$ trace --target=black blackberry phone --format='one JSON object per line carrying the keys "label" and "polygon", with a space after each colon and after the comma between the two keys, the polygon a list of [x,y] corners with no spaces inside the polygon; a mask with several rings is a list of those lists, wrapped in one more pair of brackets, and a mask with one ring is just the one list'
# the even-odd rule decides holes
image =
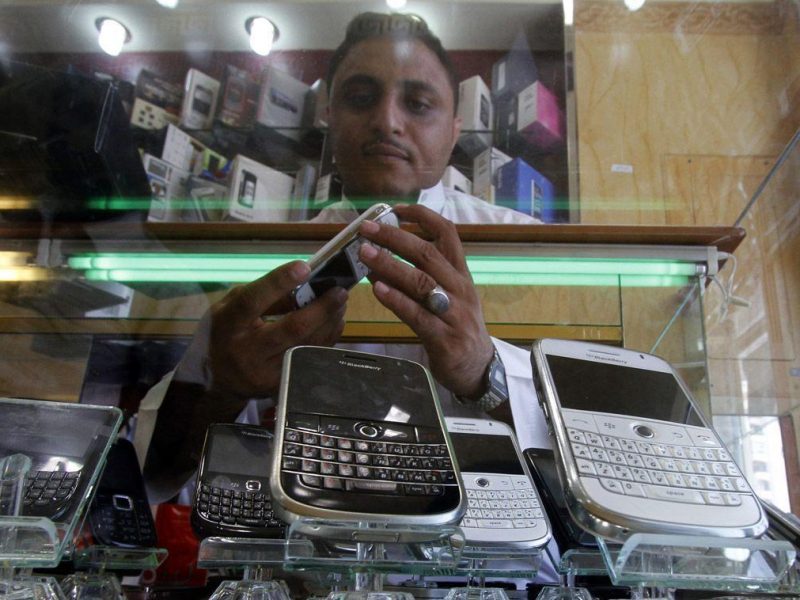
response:
{"label": "black blackberry phone", "polygon": [[273,515],[270,498],[269,481],[272,458],[273,440],[271,431],[264,427],[238,424],[218,423],[210,425],[207,431],[197,480],[191,518],[192,527],[199,537],[225,536],[271,538],[285,536],[285,524]]}
{"label": "black blackberry phone", "polygon": [[[423,366],[407,360],[334,348],[305,346],[289,349],[284,358],[277,420],[273,474],[270,484],[276,513],[288,522],[300,518],[377,522],[395,525],[443,525],[458,522],[466,508],[465,493],[431,375]],[[334,531],[313,530],[312,535],[337,535]]]}
{"label": "black blackberry phone", "polygon": [[95,542],[101,545],[131,548],[152,548],[157,546],[155,526],[138,460],[132,443],[124,438],[116,440],[109,452],[105,467],[89,510],[88,517],[90,529]]}

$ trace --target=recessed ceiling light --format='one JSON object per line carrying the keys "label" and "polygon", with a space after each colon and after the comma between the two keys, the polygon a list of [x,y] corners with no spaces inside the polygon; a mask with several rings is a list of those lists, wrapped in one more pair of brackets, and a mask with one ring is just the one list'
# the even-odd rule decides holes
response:
{"label": "recessed ceiling light", "polygon": [[247,19],[245,23],[245,28],[249,36],[251,49],[257,54],[263,56],[267,56],[270,52],[274,43],[279,38],[279,30],[272,21],[262,16],[254,16]]}
{"label": "recessed ceiling light", "polygon": [[100,17],[95,21],[95,25],[99,32],[98,37],[98,44],[103,51],[112,56],[117,56],[121,51],[122,47],[132,39],[131,32],[120,22],[114,19],[106,17]]}

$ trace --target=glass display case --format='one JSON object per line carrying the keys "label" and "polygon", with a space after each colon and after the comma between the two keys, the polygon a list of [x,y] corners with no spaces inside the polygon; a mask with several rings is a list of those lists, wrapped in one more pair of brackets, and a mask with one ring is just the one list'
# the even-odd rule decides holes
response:
{"label": "glass display case", "polygon": [[[800,302],[800,226],[800,17],[797,4],[783,0],[688,2],[657,0],[471,1],[395,4],[314,0],[270,3],[147,0],[68,4],[47,1],[2,3],[0,16],[0,396],[118,406],[131,434],[141,399],[179,362],[207,311],[235,289],[294,259],[306,259],[343,227],[318,217],[341,199],[346,186],[329,119],[327,67],[353,16],[366,11],[415,15],[384,26],[410,27],[421,18],[449,51],[459,122],[442,180],[448,194],[463,194],[515,213],[502,223],[459,222],[456,227],[490,335],[523,348],[544,337],[587,340],[654,353],[673,363],[770,512],[775,540],[800,541]],[[414,331],[377,300],[365,280],[350,291],[342,342],[410,345],[419,342]],[[412,222],[402,228],[430,242],[431,232]]]}

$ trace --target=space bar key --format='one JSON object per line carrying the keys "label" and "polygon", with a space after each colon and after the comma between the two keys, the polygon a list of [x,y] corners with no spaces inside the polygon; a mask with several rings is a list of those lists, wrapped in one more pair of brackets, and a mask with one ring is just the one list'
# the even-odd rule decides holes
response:
{"label": "space bar key", "polygon": [[647,497],[660,500],[698,504],[705,504],[705,500],[700,492],[694,490],[653,485],[644,485],[645,492]]}
{"label": "space bar key", "polygon": [[398,491],[399,484],[393,482],[361,480],[348,480],[346,484],[346,489],[349,491],[357,491],[379,493],[397,493]]}

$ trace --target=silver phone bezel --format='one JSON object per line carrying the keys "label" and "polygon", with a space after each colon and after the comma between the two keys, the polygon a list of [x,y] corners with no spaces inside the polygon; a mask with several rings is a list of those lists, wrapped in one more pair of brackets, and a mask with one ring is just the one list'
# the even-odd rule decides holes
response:
{"label": "silver phone bezel", "polygon": [[[576,523],[592,534],[608,539],[624,541],[633,533],[653,533],[701,535],[735,538],[758,536],[766,530],[767,524],[766,516],[758,498],[750,487],[750,493],[753,497],[759,513],[759,519],[748,525],[730,527],[708,526],[686,523],[671,523],[629,516],[610,507],[601,505],[591,498],[581,482],[562,417],[560,404],[546,360],[547,353],[543,346],[553,342],[564,343],[564,340],[541,339],[534,342],[531,351],[535,368],[538,373],[544,398],[539,399],[547,408],[545,414],[556,442],[553,446],[559,476],[567,480],[562,482],[568,509]],[[608,350],[635,355],[640,355],[660,361],[665,367],[663,371],[672,375],[693,406],[705,428],[712,434],[722,448],[726,446],[707,422],[684,381],[669,363],[654,355],[620,348],[575,341],[568,342],[581,345],[588,350]],[[720,510],[740,508],[736,507],[719,506]],[[688,506],[676,502],[675,507]]]}
{"label": "silver phone bezel", "polygon": [[[423,370],[428,381],[438,420],[455,474],[459,495],[458,505],[452,510],[432,515],[395,515],[388,513],[366,513],[320,508],[297,501],[286,493],[281,484],[281,473],[288,394],[291,377],[292,357],[295,351],[306,348],[315,348],[340,354],[355,355],[361,354],[376,357],[366,353],[329,347],[297,346],[288,350],[284,356],[278,402],[270,484],[270,490],[274,513],[288,524],[303,519],[309,520],[308,525],[292,526],[308,536],[353,540],[353,533],[341,528],[313,522],[315,520],[354,523],[373,523],[390,526],[395,525],[421,526],[427,528],[456,524],[466,511],[466,498],[462,476],[459,470],[438,397],[435,383],[429,371],[417,362],[394,358],[390,360],[400,360]],[[409,531],[401,538],[394,540],[399,542],[426,541],[439,537],[435,529],[421,530]]]}
{"label": "silver phone bezel", "polygon": [[[507,424],[497,420],[455,417],[445,417],[448,433],[465,433],[489,436],[504,436],[509,438],[525,475],[528,479],[532,489],[536,492],[538,501],[543,510],[543,505],[540,494],[535,484],[520,448],[513,430]],[[480,546],[501,546],[517,548],[536,548],[544,546],[552,538],[552,528],[547,514],[543,511],[546,528],[545,534],[528,540],[508,541],[503,540],[503,530],[498,530],[487,528],[473,528],[488,532],[496,532],[498,540],[471,539],[468,534],[469,529],[461,525],[467,545],[474,543]],[[490,423],[501,433],[490,433],[460,426],[459,423],[465,423],[471,425]],[[463,471],[462,478],[474,472]]]}
{"label": "silver phone bezel", "polygon": [[391,225],[398,226],[397,220],[390,205],[383,203],[379,203],[370,207],[356,219],[350,223],[317,251],[307,262],[310,273],[307,281],[297,286],[291,293],[296,305],[301,308],[314,300],[316,296],[310,285],[310,281],[319,270],[350,243],[358,237],[358,230],[362,222],[366,220],[375,221],[382,224],[392,220]]}

